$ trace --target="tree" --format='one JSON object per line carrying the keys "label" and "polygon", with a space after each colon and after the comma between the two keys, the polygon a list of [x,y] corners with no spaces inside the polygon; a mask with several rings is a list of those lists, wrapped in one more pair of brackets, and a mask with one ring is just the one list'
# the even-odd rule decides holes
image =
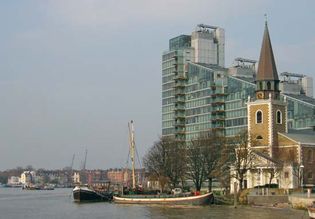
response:
{"label": "tree", "polygon": [[173,139],[163,139],[163,141],[166,147],[166,175],[169,179],[170,183],[171,184],[173,188],[178,187],[180,181],[183,181],[183,179],[185,175],[187,170],[186,166],[187,166],[186,160],[187,160],[186,148],[184,147],[184,143],[181,141],[177,141]]}
{"label": "tree", "polygon": [[200,139],[200,140],[204,146],[203,152],[202,156],[204,156],[205,166],[205,174],[208,180],[208,190],[212,192],[212,184],[213,178],[216,178],[222,175],[223,171],[224,172],[222,167],[225,167],[226,159],[226,158],[223,153],[223,151],[225,144],[225,138],[221,136],[220,136],[215,132],[210,133],[212,134],[208,134]]}
{"label": "tree", "polygon": [[269,179],[269,185],[270,185],[273,179],[277,178],[281,174],[282,168],[281,164],[279,163],[269,163],[268,168],[267,167],[264,171],[265,177],[266,175]]}
{"label": "tree", "polygon": [[202,184],[204,181],[206,177],[207,172],[206,169],[206,160],[204,155],[205,149],[205,143],[204,139],[200,138],[196,138],[198,139],[191,140],[189,147],[187,149],[187,164],[188,170],[187,172],[188,178],[192,180],[195,186],[196,191],[200,191]]}
{"label": "tree", "polygon": [[156,142],[154,144],[149,150],[145,156],[143,160],[144,165],[147,170],[152,178],[156,178],[159,182],[162,190],[164,190],[165,184],[170,183],[174,187],[176,187],[182,179],[186,172],[186,151],[184,147],[182,142],[177,141],[173,138],[166,137],[162,137]]}
{"label": "tree", "polygon": [[235,178],[239,181],[239,187],[241,191],[243,188],[244,178],[248,170],[250,170],[252,167],[255,157],[253,152],[249,147],[248,133],[246,132],[241,132],[241,133],[235,136],[228,139],[228,143],[232,150],[234,150],[235,151],[231,153],[231,160],[233,163],[234,170],[234,174],[231,176]]}

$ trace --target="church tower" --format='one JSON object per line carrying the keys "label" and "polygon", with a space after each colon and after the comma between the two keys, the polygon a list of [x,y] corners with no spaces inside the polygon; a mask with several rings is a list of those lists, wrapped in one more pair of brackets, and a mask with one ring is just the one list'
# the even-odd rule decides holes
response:
{"label": "church tower", "polygon": [[248,102],[248,127],[249,139],[252,147],[273,157],[275,149],[278,145],[278,132],[286,132],[287,130],[286,120],[287,106],[286,102],[280,100],[279,80],[273,53],[267,22],[266,21],[265,26],[257,73],[256,78],[256,99]]}

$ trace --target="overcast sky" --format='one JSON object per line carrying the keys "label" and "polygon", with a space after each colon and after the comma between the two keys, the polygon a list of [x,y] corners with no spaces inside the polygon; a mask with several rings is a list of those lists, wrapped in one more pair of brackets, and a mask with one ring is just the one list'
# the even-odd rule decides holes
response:
{"label": "overcast sky", "polygon": [[168,39],[181,34],[190,34],[198,23],[220,26],[226,30],[226,67],[231,66],[235,57],[243,57],[257,60],[259,55],[264,25],[264,13],[268,14],[269,29],[279,73],[285,71],[307,74],[315,77],[314,55],[315,51],[315,1],[294,1],[280,0],[276,1],[230,0],[78,0],[34,0],[22,1],[14,0],[4,1],[0,1],[0,168],[2,170],[30,164],[37,168],[62,168],[70,165],[73,153],[77,154],[73,168],[80,168],[80,164],[84,158],[84,150],[88,148],[87,169],[98,168],[125,167],[128,153],[128,133],[127,124],[132,118],[135,122],[136,142],[141,157],[161,133],[161,55],[168,47]]}

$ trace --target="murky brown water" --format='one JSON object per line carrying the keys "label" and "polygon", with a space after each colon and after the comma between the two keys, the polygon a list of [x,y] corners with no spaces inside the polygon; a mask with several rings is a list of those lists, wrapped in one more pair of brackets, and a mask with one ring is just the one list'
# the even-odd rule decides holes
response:
{"label": "murky brown water", "polygon": [[110,203],[99,203],[77,204],[72,201],[71,193],[71,189],[58,189],[51,191],[23,191],[20,189],[0,188],[0,219],[18,219],[22,218],[29,219],[29,218],[36,219],[64,219],[62,218],[75,219],[87,218],[130,219],[155,218],[160,219],[213,219],[217,218],[250,219],[287,219],[308,218],[308,214],[304,211],[289,209],[252,208],[254,207],[240,206],[235,209],[231,206],[215,206],[193,207],[179,206],[181,207],[171,206],[160,206],[154,205],[150,206],[136,205],[121,205]]}

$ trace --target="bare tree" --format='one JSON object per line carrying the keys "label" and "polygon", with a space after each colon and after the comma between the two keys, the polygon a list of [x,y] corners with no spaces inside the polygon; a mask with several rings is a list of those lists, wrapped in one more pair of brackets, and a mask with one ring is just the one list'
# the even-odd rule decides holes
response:
{"label": "bare tree", "polygon": [[203,146],[204,146],[203,153],[205,164],[205,173],[208,180],[208,190],[210,191],[212,190],[212,186],[213,178],[216,178],[223,174],[222,170],[222,168],[226,162],[226,158],[223,154],[223,150],[225,145],[225,138],[221,136],[219,136],[216,132],[212,132],[201,138],[200,141],[201,141]]}
{"label": "bare tree", "polygon": [[184,146],[184,142],[176,140],[173,138],[164,138],[163,137],[162,142],[165,146],[166,150],[166,175],[169,179],[170,184],[173,188],[178,187],[179,183],[185,175],[187,170],[187,161],[186,163],[187,158],[186,149]]}
{"label": "bare tree", "polygon": [[148,151],[144,158],[144,163],[145,167],[148,171],[152,178],[156,178],[159,182],[162,190],[164,190],[165,184],[170,183],[174,187],[178,186],[179,183],[182,179],[186,172],[186,151],[184,147],[182,142],[177,141],[173,138],[168,138],[164,137],[159,139],[159,141],[155,142],[153,146]]}
{"label": "bare tree", "polygon": [[191,141],[189,146],[187,149],[187,164],[188,170],[187,172],[188,178],[192,180],[195,186],[196,191],[200,191],[201,189],[202,184],[204,181],[207,175],[206,166],[206,162],[204,154],[205,142],[203,139],[199,138]]}
{"label": "bare tree", "polygon": [[269,185],[271,184],[272,180],[279,177],[281,173],[282,169],[282,167],[281,163],[279,163],[273,162],[275,163],[269,163],[268,167],[264,170],[264,175],[269,178]]}
{"label": "bare tree", "polygon": [[241,132],[240,134],[230,138],[228,143],[230,148],[231,147],[234,151],[234,153],[231,153],[231,158],[233,162],[233,165],[235,173],[231,176],[235,178],[239,181],[239,186],[240,190],[242,190],[244,185],[243,186],[245,176],[248,170],[250,170],[252,167],[255,156],[253,152],[249,147],[248,135],[247,132]]}

